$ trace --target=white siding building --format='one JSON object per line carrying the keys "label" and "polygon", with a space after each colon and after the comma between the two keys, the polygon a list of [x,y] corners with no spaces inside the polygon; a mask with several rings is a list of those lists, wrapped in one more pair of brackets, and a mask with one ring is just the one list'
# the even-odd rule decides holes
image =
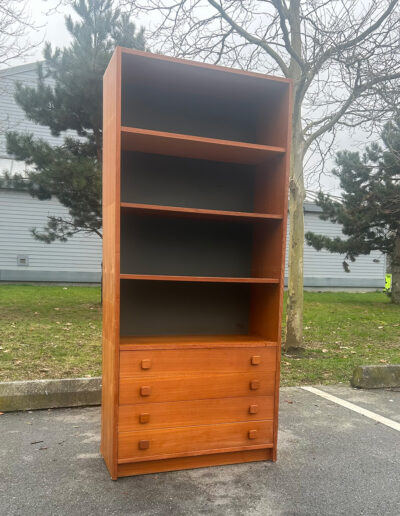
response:
{"label": "white siding building", "polygon": [[67,242],[55,242],[51,244],[47,244],[34,239],[30,232],[33,227],[42,227],[46,224],[48,215],[64,216],[68,212],[56,199],[41,201],[33,198],[26,192],[0,189],[0,281],[91,282],[100,282],[102,241],[98,236],[76,235]]}
{"label": "white siding building", "polygon": [[[386,263],[385,256],[378,252],[374,252],[369,255],[359,256],[355,262],[350,264],[350,273],[345,273],[342,263],[345,256],[331,253],[325,250],[317,251],[311,247],[305,244],[304,253],[304,283],[306,287],[345,288],[383,288],[386,270]],[[332,238],[337,237],[344,238],[340,225],[325,221],[320,219],[321,208],[311,203],[306,203],[304,207],[305,213],[305,232],[309,231],[327,236]]]}
{"label": "white siding building", "polygon": [[[14,99],[15,83],[20,82],[26,85],[32,86],[36,84],[37,72],[36,74],[37,63],[32,63],[2,70],[0,70],[0,161],[1,169],[9,168],[10,160],[6,153],[4,132],[12,130],[23,132],[34,133],[37,137],[42,138],[50,143],[57,144],[60,140],[59,138],[52,136],[48,128],[34,123],[26,118],[24,113],[21,108],[17,105]],[[19,164],[14,162],[14,167],[21,168]]]}
{"label": "white siding building", "polygon": [[[46,244],[35,240],[29,230],[34,227],[40,228],[46,225],[48,215],[66,215],[66,209],[55,199],[43,201],[33,198],[26,192],[4,189],[0,191],[0,281],[45,282],[99,282],[101,275],[101,241],[100,237],[78,234],[65,243],[57,242]],[[386,267],[385,257],[378,253],[359,257],[356,262],[351,264],[351,273],[345,273],[342,266],[343,257],[324,251],[318,252],[306,245],[304,257],[305,276],[304,281],[306,287],[323,288],[383,288]],[[16,104],[13,95],[16,81],[33,85],[36,81],[36,63],[12,68],[0,71],[0,170],[9,169],[16,171],[24,168],[23,164],[13,161],[6,154],[4,133],[8,130],[33,133],[37,136],[55,144],[60,140],[52,136],[47,128],[34,124],[26,119],[23,112]],[[305,230],[323,234],[329,236],[342,236],[340,226],[320,219],[319,215],[320,209],[312,204],[305,204]]]}

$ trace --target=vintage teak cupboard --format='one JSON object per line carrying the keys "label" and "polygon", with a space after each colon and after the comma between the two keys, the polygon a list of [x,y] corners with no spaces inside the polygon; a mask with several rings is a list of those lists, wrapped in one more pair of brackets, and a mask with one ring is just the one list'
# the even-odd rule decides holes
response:
{"label": "vintage teak cupboard", "polygon": [[276,459],[282,299],[283,292],[290,130],[291,84],[288,80],[156,55],[117,47],[104,76],[103,181],[103,378],[101,451],[112,478],[154,472],[244,462]]}

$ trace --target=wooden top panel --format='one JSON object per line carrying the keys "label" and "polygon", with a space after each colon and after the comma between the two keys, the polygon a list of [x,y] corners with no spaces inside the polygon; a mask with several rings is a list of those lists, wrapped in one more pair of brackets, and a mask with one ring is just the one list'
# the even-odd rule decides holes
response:
{"label": "wooden top panel", "polygon": [[144,129],[128,127],[121,127],[121,150],[135,151],[180,157],[200,159],[252,165],[261,163],[268,160],[270,157],[285,153],[285,149],[281,147],[270,146],[196,136]]}

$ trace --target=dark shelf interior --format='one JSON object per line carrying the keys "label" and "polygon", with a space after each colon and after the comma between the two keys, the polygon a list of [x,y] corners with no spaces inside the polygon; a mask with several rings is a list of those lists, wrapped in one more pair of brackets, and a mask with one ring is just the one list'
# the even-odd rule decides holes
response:
{"label": "dark shelf interior", "polygon": [[206,220],[192,220],[184,218],[167,218],[154,215],[138,215],[134,213],[123,211],[121,215],[121,274],[153,274],[193,276],[251,277],[252,231],[252,226],[242,222],[210,221]]}
{"label": "dark shelf interior", "polygon": [[204,283],[191,283],[121,280],[121,336],[170,335],[207,335],[248,334],[249,320],[250,287],[246,285]]}
{"label": "dark shelf interior", "polygon": [[157,61],[127,54],[123,56],[122,79],[122,102],[121,109],[123,126],[237,141],[277,146],[282,146],[282,131],[270,130],[280,118],[282,106],[285,105],[288,88],[286,84],[265,81],[261,78],[248,77],[229,74],[216,70],[206,70],[175,63]]}
{"label": "dark shelf interior", "polygon": [[135,152],[123,152],[121,159],[121,202],[127,202],[175,206],[233,211],[253,212],[254,207],[255,167],[251,166],[167,156]]}

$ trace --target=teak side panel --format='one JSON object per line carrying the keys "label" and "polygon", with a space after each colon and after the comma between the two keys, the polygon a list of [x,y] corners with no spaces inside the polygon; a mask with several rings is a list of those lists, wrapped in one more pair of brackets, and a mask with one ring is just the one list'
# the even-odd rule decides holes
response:
{"label": "teak side panel", "polygon": [[200,399],[248,396],[250,395],[259,396],[272,395],[274,391],[275,377],[275,372],[252,372],[248,373],[202,374],[179,376],[157,376],[142,378],[120,378],[120,393],[119,400],[121,405],[148,402],[155,402],[178,401]]}
{"label": "teak side panel", "polygon": [[119,432],[118,447],[118,458],[129,461],[160,459],[167,456],[195,455],[199,452],[207,453],[232,449],[272,443],[273,429],[272,421],[256,421],[249,422],[215,425],[203,425],[199,426],[171,428],[156,430],[143,430],[131,432]]}
{"label": "teak side panel", "polygon": [[120,73],[120,50],[116,49],[104,76],[103,89],[103,218],[103,288],[102,292],[103,310],[103,327],[102,424],[101,451],[112,478],[117,478],[117,413],[118,409],[119,327],[119,232],[120,194],[119,178],[120,162]]}
{"label": "teak side panel", "polygon": [[244,397],[181,401],[158,403],[145,403],[133,405],[120,405],[119,410],[119,418],[118,427],[119,431],[130,431],[148,429],[155,429],[172,427],[195,426],[206,424],[217,424],[263,420],[273,420],[274,402],[273,396],[250,396]]}

